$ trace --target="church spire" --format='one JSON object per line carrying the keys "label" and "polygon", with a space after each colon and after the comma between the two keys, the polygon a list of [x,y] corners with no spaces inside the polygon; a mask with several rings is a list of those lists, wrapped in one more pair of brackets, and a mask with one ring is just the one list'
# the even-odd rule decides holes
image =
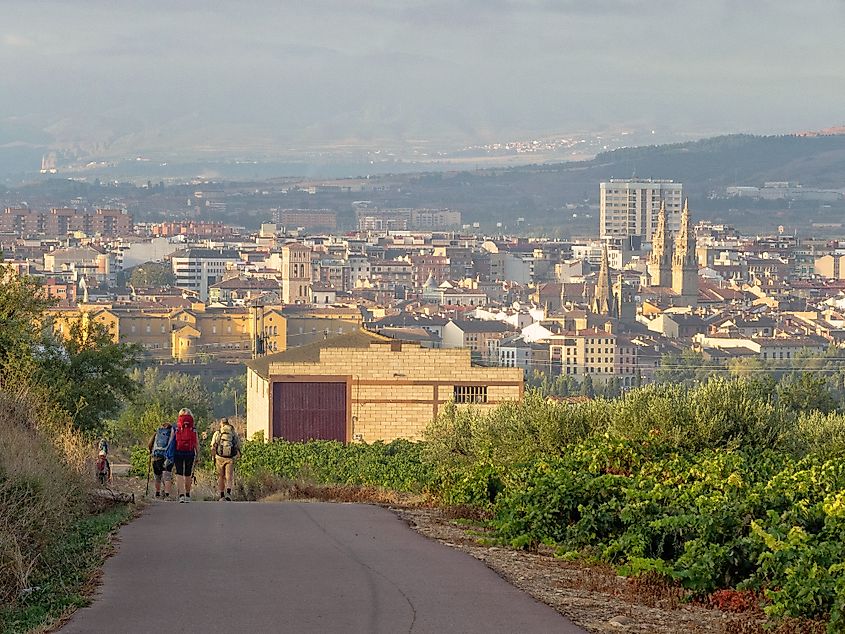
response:
{"label": "church spire", "polygon": [[610,277],[608,253],[606,244],[603,244],[602,251],[601,265],[595,289],[595,294],[593,304],[593,312],[604,315],[610,314],[612,302],[612,296],[610,286]]}
{"label": "church spire", "polygon": [[698,270],[696,252],[696,242],[694,232],[690,226],[690,215],[687,201],[685,201],[681,217],[680,229],[676,237],[672,267],[672,289],[686,305],[696,305],[698,296]]}
{"label": "church spire", "polygon": [[559,298],[560,306],[560,310],[563,311],[565,310],[566,294],[565,282],[561,278],[560,287],[560,293]]}
{"label": "church spire", "polygon": [[695,242],[694,232],[690,232],[690,217],[688,205],[688,200],[685,200],[681,216],[680,230],[676,238],[675,247],[675,254],[685,256],[690,253],[694,255],[696,243]]}
{"label": "church spire", "polygon": [[651,285],[657,287],[669,287],[672,283],[672,254],[670,238],[667,229],[665,202],[661,202],[657,219],[657,225],[652,237],[652,249],[647,266],[651,281]]}

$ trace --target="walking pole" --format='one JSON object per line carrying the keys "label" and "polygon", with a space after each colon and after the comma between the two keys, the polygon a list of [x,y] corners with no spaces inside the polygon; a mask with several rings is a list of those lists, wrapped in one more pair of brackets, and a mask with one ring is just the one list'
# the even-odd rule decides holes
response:
{"label": "walking pole", "polygon": [[147,471],[146,482],[145,497],[149,497],[150,474],[151,466],[151,462],[152,454],[150,453],[148,460],[148,466]]}

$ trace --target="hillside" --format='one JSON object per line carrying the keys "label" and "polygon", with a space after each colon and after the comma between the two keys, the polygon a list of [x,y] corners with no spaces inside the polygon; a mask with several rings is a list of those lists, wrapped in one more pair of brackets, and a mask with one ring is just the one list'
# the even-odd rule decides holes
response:
{"label": "hillside", "polygon": [[[691,191],[703,192],[737,184],[761,184],[765,181],[796,181],[807,187],[842,188],[845,183],[845,135],[815,136],[773,136],[729,135],[685,143],[648,147],[625,148],[601,154],[583,166],[598,173],[620,176],[646,176],[654,174],[688,183]],[[562,172],[572,171],[564,166]]]}
{"label": "hillside", "polygon": [[[744,215],[731,208],[739,204],[753,210],[755,203],[747,201],[707,201],[708,195],[732,185],[761,185],[767,181],[793,181],[808,187],[845,189],[845,135],[817,136],[773,136],[729,135],[692,142],[658,146],[625,148],[603,153],[588,161],[519,167],[409,176],[407,185],[398,193],[386,193],[383,203],[406,207],[411,200],[414,204],[452,207],[463,211],[466,221],[486,222],[524,217],[528,223],[546,227],[561,226],[572,232],[595,231],[599,183],[612,178],[666,178],[684,183],[687,194],[702,212],[701,217],[741,223]],[[792,208],[792,222],[805,223],[829,219],[811,205],[804,208]],[[586,204],[594,209],[576,209],[576,218],[568,207]],[[770,202],[762,205],[768,212],[780,204]]]}
{"label": "hillside", "polygon": [[[269,196],[253,194],[254,183],[220,182],[227,195],[227,211],[208,218],[254,227],[269,218],[271,206],[294,208],[328,208],[336,210],[343,227],[354,227],[353,201],[364,199],[379,207],[447,207],[462,211],[464,222],[479,222],[485,231],[495,230],[495,222],[502,222],[509,231],[515,229],[514,221],[522,216],[533,229],[551,230],[566,236],[596,232],[599,182],[613,178],[665,178],[683,182],[699,218],[736,224],[740,228],[771,230],[781,224],[800,229],[818,222],[841,222],[845,205],[824,206],[811,202],[789,204],[781,201],[711,200],[710,195],[732,185],[761,185],[767,181],[792,181],[807,187],[845,189],[845,134],[820,136],[772,136],[730,135],[677,144],[624,148],[603,153],[588,161],[468,170],[435,171],[373,176],[365,180],[374,187],[365,192],[329,190],[315,194],[302,190],[286,190],[296,179],[257,180],[273,192],[285,188],[283,195]],[[113,205],[116,196],[141,220],[154,218],[153,212],[170,213],[183,205],[184,197],[192,191],[189,187],[170,187],[160,193],[126,184],[115,188],[71,181],[58,177],[7,192],[6,204],[17,204],[22,200],[45,207],[78,197]]]}

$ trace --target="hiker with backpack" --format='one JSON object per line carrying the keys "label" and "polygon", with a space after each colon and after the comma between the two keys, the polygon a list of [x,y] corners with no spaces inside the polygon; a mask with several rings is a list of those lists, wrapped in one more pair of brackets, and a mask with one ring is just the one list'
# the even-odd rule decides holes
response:
{"label": "hiker with backpack", "polygon": [[167,457],[168,449],[172,445],[174,434],[174,428],[170,422],[163,422],[150,439],[148,444],[155,485],[155,497],[160,499],[161,495],[162,480],[164,484],[163,499],[169,499],[172,487],[172,473],[174,465]]}
{"label": "hiker with backpack", "polygon": [[109,486],[113,483],[110,464],[105,450],[100,449],[98,455],[95,466],[96,470],[97,480],[101,486]]}
{"label": "hiker with backpack", "polygon": [[190,502],[190,497],[194,464],[198,456],[199,444],[193,416],[189,409],[183,408],[178,414],[177,425],[172,446],[173,461],[177,476],[177,489],[180,503]]}
{"label": "hiker with backpack", "polygon": [[219,429],[213,434],[211,446],[217,472],[219,500],[231,501],[231,491],[233,484],[233,473],[234,461],[240,456],[241,443],[238,435],[226,417],[221,419]]}

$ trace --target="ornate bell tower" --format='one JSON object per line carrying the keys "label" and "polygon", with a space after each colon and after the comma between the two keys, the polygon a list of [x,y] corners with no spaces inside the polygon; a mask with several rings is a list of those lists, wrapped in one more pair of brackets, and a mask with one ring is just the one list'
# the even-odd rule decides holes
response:
{"label": "ornate bell tower", "polygon": [[667,230],[665,203],[661,203],[658,215],[657,226],[653,235],[652,244],[652,249],[647,267],[651,280],[651,286],[669,288],[672,284],[672,251],[671,240]]}
{"label": "ornate bell tower", "polygon": [[696,246],[695,236],[690,227],[690,216],[688,206],[688,201],[685,201],[681,217],[681,226],[675,241],[675,247],[672,262],[672,289],[678,296],[679,303],[691,306],[696,306],[698,297],[698,269],[695,250]]}
{"label": "ornate bell tower", "polygon": [[606,243],[602,248],[602,254],[601,265],[596,285],[592,308],[594,313],[602,315],[610,315],[613,303],[613,298],[611,292],[609,274],[609,261]]}

